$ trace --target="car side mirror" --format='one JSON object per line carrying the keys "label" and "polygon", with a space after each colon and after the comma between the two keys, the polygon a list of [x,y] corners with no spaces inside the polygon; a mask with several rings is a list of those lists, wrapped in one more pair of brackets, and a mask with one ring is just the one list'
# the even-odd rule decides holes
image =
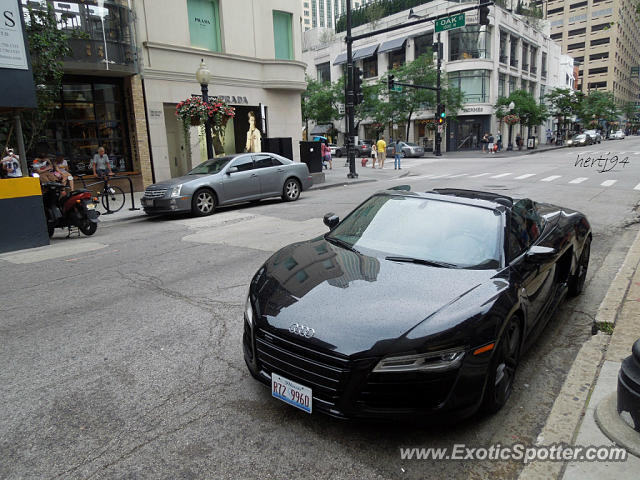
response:
{"label": "car side mirror", "polygon": [[230,167],[229,167],[226,172],[228,176],[229,175],[232,173],[238,172],[238,167],[234,166]]}
{"label": "car side mirror", "polygon": [[528,262],[535,264],[541,264],[546,263],[553,260],[557,256],[557,251],[555,248],[540,246],[534,246],[530,248],[525,257]]}
{"label": "car side mirror", "polygon": [[335,228],[339,223],[339,217],[333,213],[328,213],[324,215],[323,219],[323,223],[331,229]]}

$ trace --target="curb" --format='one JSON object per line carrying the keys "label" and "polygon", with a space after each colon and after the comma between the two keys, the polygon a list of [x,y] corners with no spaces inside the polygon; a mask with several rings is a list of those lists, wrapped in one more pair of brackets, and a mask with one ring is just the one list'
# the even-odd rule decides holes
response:
{"label": "curb", "polygon": [[308,191],[317,190],[321,190],[338,187],[346,186],[355,184],[368,183],[377,182],[377,179],[365,179],[361,180],[357,180],[326,184],[327,185],[320,184],[317,186],[312,186]]}
{"label": "curb", "polygon": [[[579,351],[560,391],[554,402],[552,409],[535,443],[537,445],[549,445],[558,443],[573,444],[585,414],[588,402],[599,376],[612,336],[599,333],[585,343]],[[632,244],[605,297],[601,303],[596,314],[595,323],[606,321],[614,323],[618,316],[625,296],[629,288],[640,253],[640,231]],[[539,480],[553,478],[560,479],[566,467],[566,462],[534,462],[524,467],[517,480]]]}

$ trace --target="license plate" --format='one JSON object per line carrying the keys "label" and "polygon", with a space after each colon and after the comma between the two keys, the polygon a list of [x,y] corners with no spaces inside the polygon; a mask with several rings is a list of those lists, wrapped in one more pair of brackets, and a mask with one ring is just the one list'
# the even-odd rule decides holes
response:
{"label": "license plate", "polygon": [[142,204],[145,206],[153,207],[154,205],[154,200],[152,199],[142,198]]}
{"label": "license plate", "polygon": [[272,396],[277,398],[287,403],[308,413],[312,413],[312,389],[292,381],[274,373],[271,374],[272,383]]}
{"label": "license plate", "polygon": [[89,204],[87,204],[86,207],[88,210],[94,210],[96,206],[95,204],[91,203]]}

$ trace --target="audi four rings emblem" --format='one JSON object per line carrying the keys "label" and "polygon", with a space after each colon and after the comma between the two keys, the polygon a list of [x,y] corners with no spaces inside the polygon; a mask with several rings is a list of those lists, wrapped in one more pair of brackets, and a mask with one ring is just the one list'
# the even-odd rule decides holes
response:
{"label": "audi four rings emblem", "polygon": [[289,332],[302,336],[306,338],[312,338],[315,333],[314,329],[298,323],[293,323],[289,328]]}

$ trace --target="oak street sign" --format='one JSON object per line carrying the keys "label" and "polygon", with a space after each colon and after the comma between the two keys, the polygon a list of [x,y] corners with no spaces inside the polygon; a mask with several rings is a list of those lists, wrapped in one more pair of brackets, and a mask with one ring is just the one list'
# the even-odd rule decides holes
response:
{"label": "oak street sign", "polygon": [[465,26],[465,13],[462,13],[439,19],[435,21],[435,32],[440,32],[449,30]]}

